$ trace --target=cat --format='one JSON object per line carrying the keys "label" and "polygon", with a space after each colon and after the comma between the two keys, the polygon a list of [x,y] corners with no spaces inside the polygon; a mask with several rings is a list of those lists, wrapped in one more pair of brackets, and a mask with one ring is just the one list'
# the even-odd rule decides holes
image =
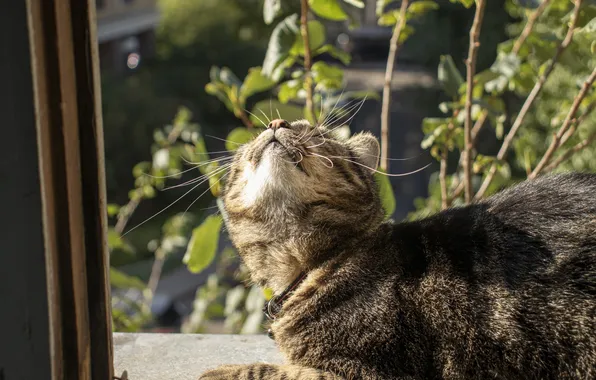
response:
{"label": "cat", "polygon": [[223,193],[224,214],[228,232],[255,283],[272,288],[277,295],[266,310],[273,319],[271,332],[288,365],[263,364],[224,366],[204,373],[200,379],[525,379],[596,379],[596,175],[576,173],[552,175],[521,183],[473,205],[452,208],[418,221],[396,223],[386,220],[373,174],[379,160],[379,143],[371,133],[359,133],[347,139],[302,120],[290,123],[279,119],[270,123],[267,129],[237,151]]}

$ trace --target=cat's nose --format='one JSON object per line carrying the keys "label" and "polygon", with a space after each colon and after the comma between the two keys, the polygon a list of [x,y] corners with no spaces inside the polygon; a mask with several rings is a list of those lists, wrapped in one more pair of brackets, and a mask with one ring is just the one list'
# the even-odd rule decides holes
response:
{"label": "cat's nose", "polygon": [[290,125],[286,120],[280,119],[275,119],[270,122],[267,127],[268,128],[275,130],[281,128],[288,128],[291,126]]}

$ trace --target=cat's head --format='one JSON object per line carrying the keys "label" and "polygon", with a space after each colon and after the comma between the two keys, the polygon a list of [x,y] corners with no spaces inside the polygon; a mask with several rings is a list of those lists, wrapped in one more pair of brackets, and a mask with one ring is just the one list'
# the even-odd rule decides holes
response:
{"label": "cat's head", "polygon": [[240,147],[236,153],[227,178],[223,198],[229,234],[256,283],[269,286],[276,290],[282,289],[302,271],[307,271],[334,255],[342,245],[357,237],[361,237],[376,229],[383,220],[383,212],[373,174],[378,165],[380,151],[377,139],[369,133],[357,134],[349,138],[342,138],[333,131],[320,127],[312,127],[305,119],[291,123],[279,119],[271,122],[268,127],[252,141]]}

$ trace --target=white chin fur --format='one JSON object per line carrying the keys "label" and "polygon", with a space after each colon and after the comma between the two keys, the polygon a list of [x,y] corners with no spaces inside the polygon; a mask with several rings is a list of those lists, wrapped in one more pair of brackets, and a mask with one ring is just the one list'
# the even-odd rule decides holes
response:
{"label": "white chin fur", "polygon": [[275,193],[271,200],[282,200],[278,198],[283,198],[287,199],[291,194],[289,190],[295,177],[292,173],[292,168],[285,167],[289,165],[284,161],[282,157],[277,156],[271,149],[267,149],[257,167],[250,163],[246,163],[242,176],[243,181],[245,184],[242,194],[242,202],[245,207],[249,207],[268,195]]}

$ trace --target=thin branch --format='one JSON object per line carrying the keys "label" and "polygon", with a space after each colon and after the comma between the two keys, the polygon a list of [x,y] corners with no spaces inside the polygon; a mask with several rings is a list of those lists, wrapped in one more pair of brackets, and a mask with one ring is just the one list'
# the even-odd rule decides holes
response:
{"label": "thin branch", "polygon": [[466,203],[470,203],[472,199],[472,186],[471,182],[472,172],[472,152],[473,148],[472,137],[472,102],[477,53],[480,45],[479,38],[483,20],[486,3],[485,0],[476,0],[476,10],[474,19],[470,34],[468,57],[466,61],[467,71],[467,81],[465,111],[464,138],[463,164],[465,199]]}
{"label": "thin branch", "polygon": [[314,106],[313,80],[311,72],[312,64],[308,26],[308,13],[309,11],[308,0],[301,0],[301,25],[300,29],[304,47],[304,64],[305,76],[306,98],[306,118],[312,122],[316,120],[316,116]]}
{"label": "thin branch", "polygon": [[572,127],[568,130],[562,138],[560,144],[561,146],[564,145],[575,132],[577,128],[596,108],[596,101],[594,101],[590,104],[589,104],[586,110],[582,116],[576,120],[574,120]]}
{"label": "thin branch", "polygon": [[575,154],[583,149],[587,146],[596,141],[596,132],[594,132],[585,139],[568,150],[549,165],[544,169],[545,172],[549,172],[553,170],[557,167],[562,163],[567,160]]}
{"label": "thin branch", "polygon": [[504,141],[497,155],[497,159],[491,166],[485,179],[475,197],[476,201],[483,197],[494,177],[497,171],[498,162],[502,161],[505,157],[517,132],[534,102],[543,88],[548,78],[554,69],[557,62],[564,51],[571,43],[579,13],[583,0],[576,0],[572,19],[565,37],[558,47],[550,63],[529,94]]}
{"label": "thin branch", "polygon": [[409,5],[409,0],[402,0],[400,10],[398,23],[394,29],[390,42],[390,48],[386,68],[383,92],[383,97],[381,117],[381,153],[380,166],[384,171],[388,171],[389,167],[389,138],[390,116],[391,92],[391,86],[395,62],[396,57],[400,46],[400,36],[406,24],[406,11]]}
{"label": "thin branch", "polygon": [[517,55],[528,37],[533,29],[535,24],[539,18],[543,13],[550,3],[551,0],[544,0],[536,10],[530,16],[522,32],[519,37],[516,41],[512,49],[512,53]]}
{"label": "thin branch", "polygon": [[549,162],[556,150],[559,148],[561,140],[564,135],[570,128],[582,101],[585,97],[596,79],[596,66],[592,73],[584,83],[581,89],[575,98],[573,103],[559,131],[555,134],[549,147],[540,161],[528,178],[532,179],[539,175],[540,173]]}
{"label": "thin branch", "polygon": [[247,128],[247,129],[251,130],[254,126],[254,125],[250,119],[248,117],[245,111],[244,110],[240,110],[238,116],[239,118]]}
{"label": "thin branch", "polygon": [[444,148],[441,152],[440,169],[439,180],[440,178],[441,196],[441,209],[444,210],[449,207],[448,199],[447,184],[447,178],[446,180],[447,172],[447,164],[448,150]]}
{"label": "thin branch", "polygon": [[[471,132],[472,134],[472,146],[475,146],[478,136],[480,131],[484,125],[488,116],[488,110],[483,110],[481,114],[477,120]],[[452,195],[448,198],[447,203],[449,207],[455,198],[459,197],[463,193],[464,189],[464,182],[462,181],[457,184],[457,185]],[[463,154],[460,158],[459,165],[462,165],[463,159]]]}

